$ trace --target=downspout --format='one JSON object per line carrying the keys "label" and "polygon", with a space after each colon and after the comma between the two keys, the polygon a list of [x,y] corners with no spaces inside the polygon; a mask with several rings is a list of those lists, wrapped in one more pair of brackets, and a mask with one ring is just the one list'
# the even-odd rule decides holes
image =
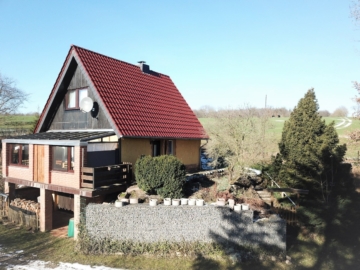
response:
{"label": "downspout", "polygon": [[202,145],[200,146],[199,151],[199,170],[201,170],[201,149],[207,144],[209,139],[206,139],[206,142]]}
{"label": "downspout", "polygon": [[120,165],[121,163],[122,165],[123,160],[122,162],[122,147],[121,138],[118,138],[118,151],[119,151],[118,155],[119,161],[118,159]]}

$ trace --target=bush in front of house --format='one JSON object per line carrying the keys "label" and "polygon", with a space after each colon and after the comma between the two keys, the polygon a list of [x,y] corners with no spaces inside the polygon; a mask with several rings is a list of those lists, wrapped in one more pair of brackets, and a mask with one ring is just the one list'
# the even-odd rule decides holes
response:
{"label": "bush in front of house", "polygon": [[138,186],[143,190],[149,193],[153,194],[157,194],[163,197],[177,198],[181,198],[183,194],[183,187],[185,183],[186,176],[185,167],[177,158],[171,155],[163,155],[157,157],[145,156],[140,158],[136,161],[135,168],[135,176]]}

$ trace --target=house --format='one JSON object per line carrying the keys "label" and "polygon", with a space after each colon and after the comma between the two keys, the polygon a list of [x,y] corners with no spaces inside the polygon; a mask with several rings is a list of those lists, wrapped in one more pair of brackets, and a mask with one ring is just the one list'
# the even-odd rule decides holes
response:
{"label": "house", "polygon": [[200,169],[200,140],[208,138],[202,126],[169,76],[154,71],[142,60],[137,66],[76,46],[71,46],[63,65],[37,124],[34,134],[19,136],[3,140],[2,145],[3,174],[7,191],[12,199],[16,196],[16,185],[27,187],[40,197],[40,231],[51,230],[58,214],[57,209],[61,208],[73,211],[75,225],[79,222],[80,208],[90,202],[99,201],[107,194],[119,193],[130,180],[132,173],[132,165],[142,155],[158,156],[164,154],[173,154],[184,163],[188,171]]}

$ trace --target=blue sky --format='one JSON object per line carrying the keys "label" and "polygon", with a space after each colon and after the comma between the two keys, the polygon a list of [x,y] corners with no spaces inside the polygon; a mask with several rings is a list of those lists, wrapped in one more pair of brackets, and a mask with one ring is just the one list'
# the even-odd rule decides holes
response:
{"label": "blue sky", "polygon": [[34,1],[0,0],[0,73],[15,79],[19,88],[31,94],[30,101],[21,109],[21,113],[42,110],[67,54],[71,43],[133,64],[140,60],[145,60],[153,70],[169,75],[192,108],[197,109],[206,104],[215,108],[249,105],[263,108],[267,96],[267,106],[293,108],[308,89],[314,87],[321,109],[332,111],[341,106],[346,106],[351,112],[353,105],[352,98],[356,93],[351,82],[360,79],[360,26],[356,26],[350,17],[351,0],[310,0],[294,1],[290,0],[212,1],[139,1]]}

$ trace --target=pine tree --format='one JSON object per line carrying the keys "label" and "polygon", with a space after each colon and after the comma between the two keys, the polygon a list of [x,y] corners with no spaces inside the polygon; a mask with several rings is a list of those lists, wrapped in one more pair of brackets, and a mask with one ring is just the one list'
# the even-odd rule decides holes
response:
{"label": "pine tree", "polygon": [[334,169],[338,166],[343,159],[346,151],[346,145],[338,145],[339,139],[333,123],[326,125],[325,121],[318,113],[318,105],[314,90],[310,89],[300,101],[291,114],[289,120],[285,122],[281,141],[279,145],[280,156],[283,161],[280,176],[287,178],[288,184],[294,187],[301,187],[305,186],[310,187],[306,183],[312,183],[316,182],[321,189],[325,194]]}

